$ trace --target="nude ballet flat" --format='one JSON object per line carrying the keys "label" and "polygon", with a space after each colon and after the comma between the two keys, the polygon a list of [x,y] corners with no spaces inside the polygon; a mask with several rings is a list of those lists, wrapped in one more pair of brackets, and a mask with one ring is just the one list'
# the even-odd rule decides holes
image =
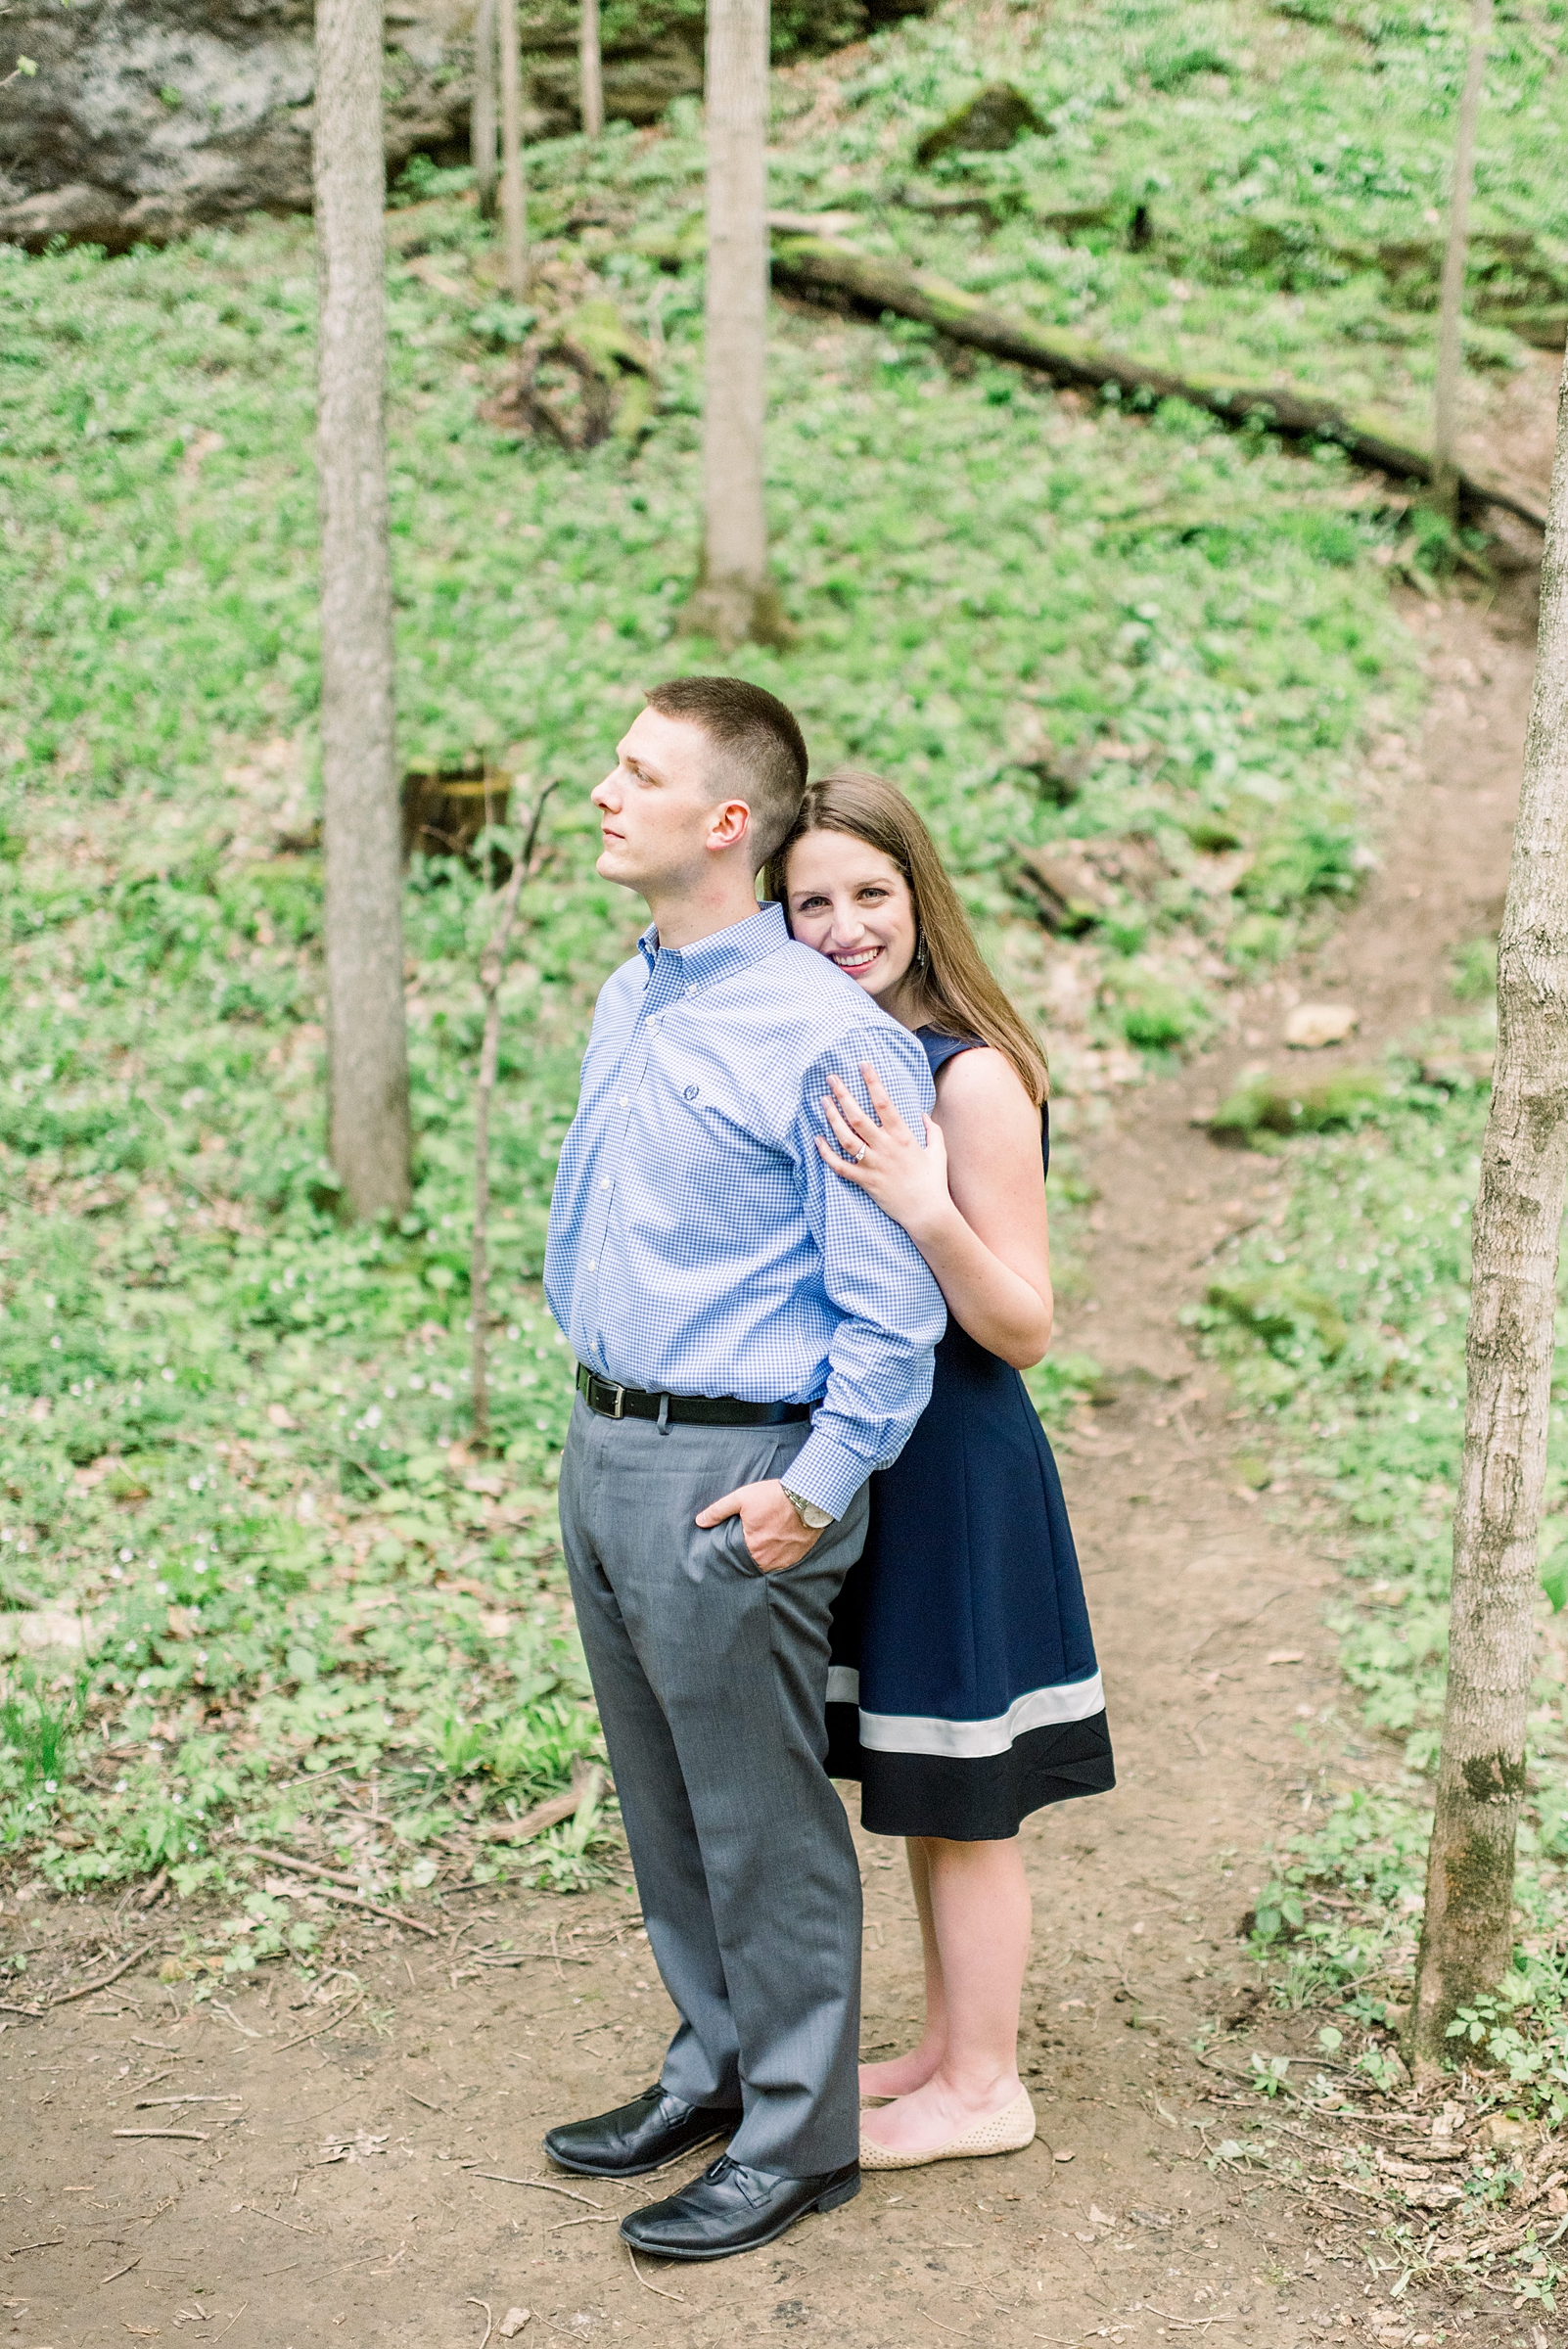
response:
{"label": "nude ballet flat", "polygon": [[1025,2149],[1037,2135],[1036,2114],[1027,2091],[1021,2088],[1017,2096],[1005,2109],[980,2120],[948,2142],[929,2151],[903,2152],[890,2150],[870,2141],[861,2133],[858,2162],[862,2170],[899,2170],[950,2159],[983,2156]]}

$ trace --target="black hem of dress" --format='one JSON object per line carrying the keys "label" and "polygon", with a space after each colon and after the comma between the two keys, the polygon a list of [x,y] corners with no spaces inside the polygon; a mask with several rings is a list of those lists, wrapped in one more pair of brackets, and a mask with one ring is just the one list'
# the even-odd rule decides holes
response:
{"label": "black hem of dress", "polygon": [[829,1745],[826,1767],[829,1776],[861,1781],[861,1826],[879,1835],[937,1837],[956,1841],[1003,1840],[1015,1835],[1024,1817],[1049,1804],[1108,1791],[1115,1786],[1114,1765],[1105,1711],[1072,1723],[1046,1725],[1021,1734],[1006,1751],[995,1755],[966,1758],[866,1749],[858,1741],[858,1707],[838,1701],[827,1706]]}

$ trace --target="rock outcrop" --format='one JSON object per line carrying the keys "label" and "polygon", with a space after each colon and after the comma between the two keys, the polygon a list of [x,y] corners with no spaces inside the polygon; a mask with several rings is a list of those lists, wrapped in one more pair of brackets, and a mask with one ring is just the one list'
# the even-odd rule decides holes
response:
{"label": "rock outcrop", "polygon": [[[236,220],[256,209],[280,212],[309,208],[313,61],[310,0],[23,0],[5,15],[3,71],[21,55],[38,68],[0,90],[0,240],[41,250],[57,237],[121,251],[138,242],[163,243],[202,224]],[[473,81],[473,0],[386,0],[387,154],[392,175],[417,152],[455,161],[465,155]],[[606,113],[613,118],[655,121],[675,96],[701,91],[704,18],[701,0],[607,0],[603,11]],[[522,21],[532,104],[530,135],[557,135],[576,128],[575,0],[523,0]],[[935,0],[781,0],[774,12],[775,56],[828,48],[860,37],[878,23],[928,10]]]}

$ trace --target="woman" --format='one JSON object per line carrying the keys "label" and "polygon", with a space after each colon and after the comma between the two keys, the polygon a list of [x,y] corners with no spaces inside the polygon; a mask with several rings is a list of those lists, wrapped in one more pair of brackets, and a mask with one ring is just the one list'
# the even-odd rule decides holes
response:
{"label": "woman", "polygon": [[1044,1356],[1053,1319],[1044,1181],[1048,1151],[1045,1064],[1039,1047],[986,967],[929,833],[904,796],[881,777],[848,770],[817,781],[765,877],[797,939],[828,956],[927,1046],[937,1093],[922,1148],[867,1065],[868,1115],[836,1081],[820,1150],[835,1177],[861,1186],[911,1235],[942,1288],[950,1319],[937,1356],[932,1401],[896,1465],[873,1479],[871,1533],[839,1600],[829,1687],[830,1772],[862,1780],[862,1823],[872,1832],[903,1835],[922,1933],[926,1994],[925,2033],[910,2054],[861,2068],[862,2095],[891,2100],[862,2115],[861,2166],[882,2169],[1023,2147],[1035,2135],[1035,2113],[1017,2071],[1017,2031],[1032,1911],[1016,1833],[1030,1811],[1115,1783],[1103,1701],[1074,1546],[1053,1459],[1018,1371]]}

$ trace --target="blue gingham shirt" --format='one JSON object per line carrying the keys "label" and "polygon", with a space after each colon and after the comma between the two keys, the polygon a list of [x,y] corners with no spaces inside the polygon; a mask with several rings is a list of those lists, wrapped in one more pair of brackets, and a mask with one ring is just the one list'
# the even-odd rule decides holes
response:
{"label": "blue gingham shirt", "polygon": [[791,939],[777,904],[684,948],[660,947],[653,928],[599,993],[578,1108],[563,1148],[550,1217],[544,1286],[550,1307],[580,1361],[608,1381],[647,1391],[815,1404],[812,1430],[790,1471],[790,1489],[839,1517],[871,1472],[896,1458],[931,1395],[933,1348],[945,1327],[942,1295],[912,1241],[864,1193],[824,1167],[813,1137],[827,1128],[819,1104],[835,1073],[864,1101],[860,1062],[872,1063],[914,1132],[935,1097],[924,1048],[825,957]]}

